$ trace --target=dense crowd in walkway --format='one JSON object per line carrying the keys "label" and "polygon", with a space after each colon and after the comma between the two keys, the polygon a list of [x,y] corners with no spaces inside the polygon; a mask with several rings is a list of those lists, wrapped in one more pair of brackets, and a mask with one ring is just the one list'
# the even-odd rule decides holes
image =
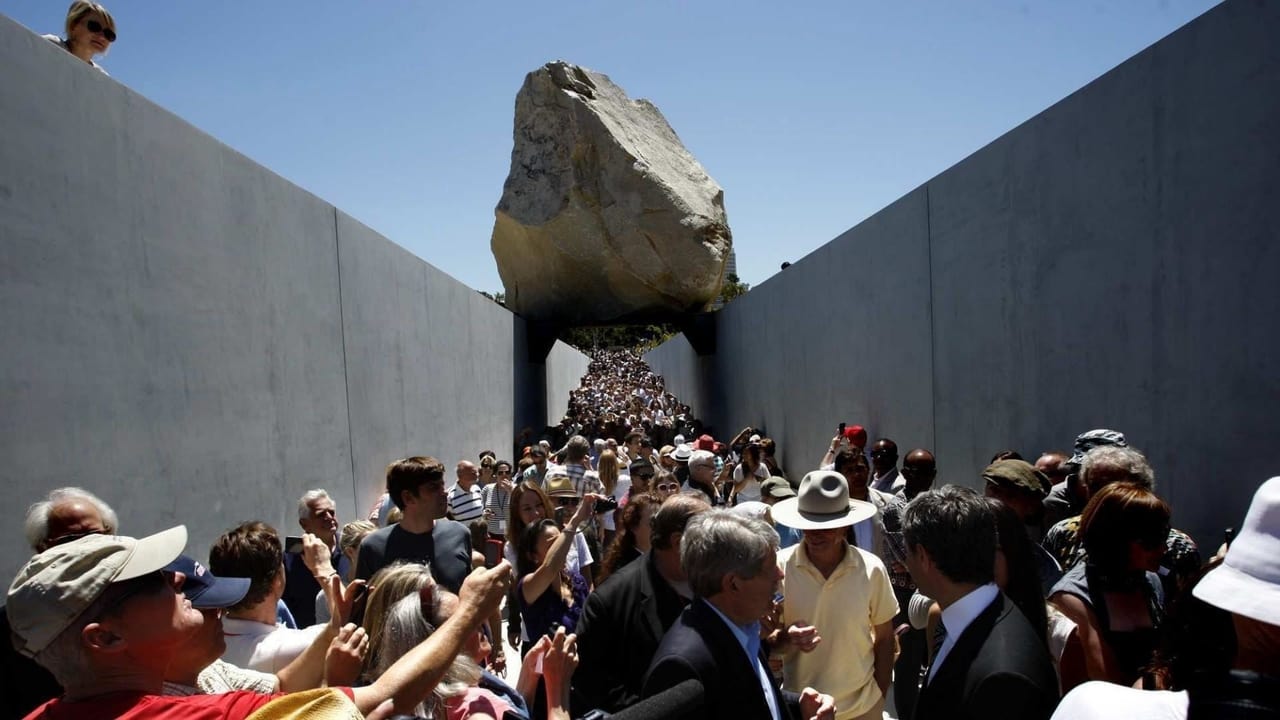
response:
{"label": "dense crowd in walkway", "polygon": [[[322,488],[298,498],[296,530],[232,517],[205,559],[189,557],[183,526],[136,540],[128,535],[141,518],[118,517],[109,500],[77,488],[59,488],[29,507],[26,528],[32,556],[9,587],[5,623],[14,643],[5,660],[5,712],[34,718],[313,717],[561,718],[628,711],[630,717],[799,718],[930,718],[1275,717],[1280,644],[1280,477],[1262,484],[1235,540],[1205,559],[1190,537],[1169,525],[1171,509],[1157,494],[1156,471],[1121,431],[1082,431],[1068,450],[1043,452],[1032,463],[1005,449],[967,483],[934,488],[939,462],[927,447],[900,453],[898,443],[846,422],[808,472],[788,474],[777,464],[778,446],[753,427],[717,441],[632,350],[596,351],[560,427],[506,459],[489,450],[453,448],[453,468],[426,454],[393,460],[386,468],[385,493],[362,519],[339,523],[339,508]],[[504,677],[513,653],[521,654],[520,672]]]}

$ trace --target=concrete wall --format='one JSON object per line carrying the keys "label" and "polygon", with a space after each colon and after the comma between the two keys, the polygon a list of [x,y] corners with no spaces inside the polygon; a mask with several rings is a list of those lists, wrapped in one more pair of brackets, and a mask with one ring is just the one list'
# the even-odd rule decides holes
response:
{"label": "concrete wall", "polygon": [[558,340],[549,352],[546,364],[547,371],[545,395],[547,399],[546,425],[557,425],[563,417],[567,408],[569,392],[579,387],[589,365],[589,358],[574,348]]}
{"label": "concrete wall", "polygon": [[1152,459],[1160,492],[1175,507],[1174,523],[1217,547],[1224,526],[1238,524],[1257,484],[1280,471],[1274,456],[1280,388],[1280,341],[1273,331],[1280,309],[1280,120],[1280,4],[1238,0],[1221,5],[1012,131],[733,302],[718,317],[716,355],[696,361],[686,344],[649,353],[650,365],[682,386],[699,374],[704,406],[695,408],[728,434],[746,424],[761,425],[779,440],[785,467],[796,475],[813,468],[840,420],[860,423],[908,448],[921,445],[937,450],[941,481],[978,486],[979,471],[997,450],[1014,447],[1026,455],[1069,446],[1077,433],[1100,425],[1120,429]]}
{"label": "concrete wall", "polygon": [[433,453],[449,464],[482,448],[509,449],[517,417],[564,400],[526,396],[547,387],[540,378],[578,376],[586,358],[561,346],[544,365],[528,365],[523,321],[320,200],[268,171],[0,15],[0,189],[0,456],[0,503],[11,509],[0,521],[0,576],[10,578],[27,556],[22,539],[22,510],[53,487],[80,484],[114,504],[126,534],[145,534],[182,522],[192,531],[191,553],[202,557],[215,535],[241,520],[259,518],[294,533],[296,498],[307,488],[326,487],[336,499],[343,522],[363,514],[381,490],[383,466],[409,453]]}

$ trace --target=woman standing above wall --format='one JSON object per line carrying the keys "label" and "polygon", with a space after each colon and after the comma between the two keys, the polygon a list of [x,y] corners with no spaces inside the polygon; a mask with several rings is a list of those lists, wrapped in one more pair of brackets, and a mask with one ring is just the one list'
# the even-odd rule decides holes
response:
{"label": "woman standing above wall", "polygon": [[105,55],[109,47],[117,38],[115,22],[111,15],[102,4],[85,0],[75,0],[69,7],[65,21],[65,39],[51,34],[43,37],[57,44],[80,59],[105,73],[103,69],[92,59],[96,56]]}

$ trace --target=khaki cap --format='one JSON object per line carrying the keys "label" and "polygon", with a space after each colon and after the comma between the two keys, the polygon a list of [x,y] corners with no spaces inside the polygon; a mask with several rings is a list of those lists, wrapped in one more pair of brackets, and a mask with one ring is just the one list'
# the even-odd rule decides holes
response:
{"label": "khaki cap", "polygon": [[25,656],[34,657],[47,647],[100,597],[110,585],[161,570],[181,554],[187,542],[187,529],[181,525],[141,539],[121,536],[89,535],[69,543],[55,546],[31,558],[18,574],[7,594],[7,609],[13,632],[14,647]]}

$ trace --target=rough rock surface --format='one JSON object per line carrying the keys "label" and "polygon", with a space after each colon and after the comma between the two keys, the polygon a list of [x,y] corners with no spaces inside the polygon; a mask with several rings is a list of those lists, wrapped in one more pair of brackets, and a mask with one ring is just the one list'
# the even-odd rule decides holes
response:
{"label": "rough rock surface", "polygon": [[684,147],[657,107],[645,100],[632,100],[606,76],[559,60],[529,73],[517,96],[511,169],[498,205],[491,245],[505,289],[507,306],[527,317],[569,324],[604,324],[613,322],[668,319],[705,308],[719,293],[732,240],[723,205],[723,191]]}

